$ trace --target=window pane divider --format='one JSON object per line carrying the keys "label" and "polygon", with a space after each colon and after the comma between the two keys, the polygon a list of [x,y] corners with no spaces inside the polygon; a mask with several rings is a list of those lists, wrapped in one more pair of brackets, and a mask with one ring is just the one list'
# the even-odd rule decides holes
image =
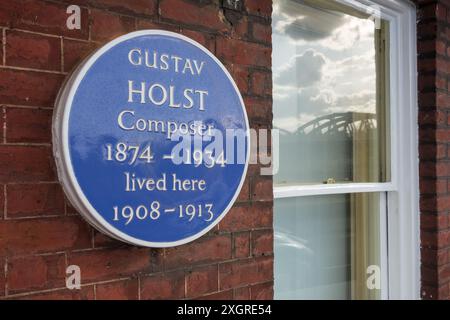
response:
{"label": "window pane divider", "polygon": [[320,195],[345,194],[350,193],[363,193],[396,191],[397,189],[394,183],[388,182],[390,183],[359,183],[337,184],[328,184],[306,185],[285,186],[275,185],[274,188],[274,198],[276,199],[296,197]]}

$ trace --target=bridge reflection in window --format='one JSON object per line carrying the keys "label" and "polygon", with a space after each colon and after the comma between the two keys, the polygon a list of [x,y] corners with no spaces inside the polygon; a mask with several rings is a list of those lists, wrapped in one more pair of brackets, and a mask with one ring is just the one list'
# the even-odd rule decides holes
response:
{"label": "bridge reflection in window", "polygon": [[274,180],[277,185],[290,184],[312,184],[332,181],[337,183],[360,182],[385,182],[390,180],[388,143],[389,129],[388,105],[389,101],[388,55],[388,22],[382,21],[376,25],[365,14],[328,0],[303,1],[275,0],[273,19],[273,43],[284,50],[274,50],[273,60],[274,80],[274,128],[280,129],[280,169]]}

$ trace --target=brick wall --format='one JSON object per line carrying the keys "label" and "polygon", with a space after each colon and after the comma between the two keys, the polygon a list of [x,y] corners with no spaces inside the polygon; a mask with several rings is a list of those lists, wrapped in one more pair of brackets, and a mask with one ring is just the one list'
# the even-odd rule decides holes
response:
{"label": "brick wall", "polygon": [[[271,178],[260,177],[258,165],[250,165],[247,179],[237,202],[219,226],[205,236],[190,244],[170,249],[152,249],[132,247],[108,238],[91,228],[67,202],[57,180],[51,145],[51,120],[55,98],[63,81],[84,57],[109,40],[134,30],[156,28],[179,32],[198,41],[219,57],[230,71],[238,85],[245,101],[252,128],[269,128],[271,124],[271,0],[246,0],[241,11],[225,10],[219,0],[0,0],[0,106],[1,110],[0,165],[0,298],[104,299],[109,298],[137,299],[174,298],[269,299],[273,297],[273,243],[272,216],[273,198]],[[81,266],[82,290],[65,290],[66,267],[73,264]],[[68,4],[78,4],[81,8],[81,30],[67,30],[66,25]]]}
{"label": "brick wall", "polygon": [[419,136],[420,150],[421,232],[421,259],[422,299],[450,299],[450,222],[449,218],[450,206],[450,86],[449,78],[450,74],[450,0],[416,0],[418,7],[418,60],[419,82]]}

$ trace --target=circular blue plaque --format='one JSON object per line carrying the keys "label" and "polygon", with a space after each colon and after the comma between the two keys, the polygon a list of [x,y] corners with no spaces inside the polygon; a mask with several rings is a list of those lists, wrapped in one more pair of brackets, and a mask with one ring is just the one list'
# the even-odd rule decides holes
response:
{"label": "circular blue plaque", "polygon": [[138,246],[157,247],[176,246],[195,240],[213,228],[227,213],[236,199],[245,179],[249,158],[249,123],[242,98],[233,79],[218,59],[200,44],[182,35],[160,30],[146,30],[131,33],[111,41],[84,61],[68,79],[59,94],[53,122],[53,144],[59,178],[71,203],[95,228],[112,237]]}

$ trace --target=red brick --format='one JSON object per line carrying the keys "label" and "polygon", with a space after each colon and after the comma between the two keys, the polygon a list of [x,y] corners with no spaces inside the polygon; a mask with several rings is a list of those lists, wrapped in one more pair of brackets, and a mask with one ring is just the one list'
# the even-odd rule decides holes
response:
{"label": "red brick", "polygon": [[438,195],[436,196],[437,200],[437,207],[436,209],[441,212],[444,211],[448,211],[450,208],[450,195]]}
{"label": "red brick", "polygon": [[437,248],[437,236],[435,232],[434,231],[430,232],[422,230],[420,235],[422,250],[424,249],[422,248],[430,248],[434,249]]}
{"label": "red brick", "polygon": [[240,39],[245,39],[249,37],[249,24],[250,26],[249,20],[247,16],[241,15],[243,16],[237,16],[238,18],[233,19],[232,24],[233,30],[232,34],[233,38]]}
{"label": "red brick", "polygon": [[179,299],[185,297],[185,278],[184,271],[178,271],[174,272],[169,272],[164,274],[160,274],[146,277],[142,277],[140,282],[141,288],[140,296],[142,300],[150,300],[173,299]]}
{"label": "red brick", "polygon": [[434,195],[429,195],[425,196],[422,194],[420,198],[420,205],[421,211],[429,213],[430,212],[435,213],[433,212],[437,212],[437,210],[436,206],[437,202]]}
{"label": "red brick", "polygon": [[445,177],[449,176],[450,172],[450,163],[446,161],[437,161],[439,162],[433,161],[421,161],[419,166],[420,170],[419,171],[420,177],[436,178],[441,177]]}
{"label": "red brick", "polygon": [[450,264],[444,264],[446,265],[442,265],[438,268],[438,272],[439,282],[444,283],[449,281],[450,279]]}
{"label": "red brick", "polygon": [[198,296],[217,291],[218,289],[218,268],[217,264],[212,266],[209,266],[195,269],[187,273],[186,278],[186,294],[187,298],[198,297]]}
{"label": "red brick", "polygon": [[4,0],[0,0],[0,4],[2,8],[2,10],[0,10],[0,26],[9,26],[13,19],[17,8],[17,3],[15,3],[15,1]]}
{"label": "red brick", "polygon": [[440,54],[441,55],[446,55],[447,51],[446,42],[442,41],[436,41],[436,53]]}
{"label": "red brick", "polygon": [[63,215],[65,211],[64,195],[62,189],[59,184],[53,183],[43,183],[41,184],[17,184],[7,185],[7,210],[8,218],[39,216],[52,215]]}
{"label": "red brick", "polygon": [[95,300],[94,286],[89,286],[87,287],[83,287],[79,290],[74,289],[74,290],[65,289],[46,292],[41,292],[35,293],[17,298],[13,299],[28,300]]}
{"label": "red brick", "polygon": [[421,233],[421,243],[422,247],[424,247],[434,249],[440,249],[447,248],[449,244],[450,240],[450,230],[448,229],[443,231],[442,230],[438,231],[430,231],[422,230]]}
{"label": "red brick", "polygon": [[424,111],[419,111],[419,125],[434,124],[450,124],[450,123],[447,116],[445,112],[441,110],[422,110]]}
{"label": "red brick", "polygon": [[114,247],[118,247],[123,245],[124,244],[120,241],[110,237],[96,230],[94,230],[94,234],[93,239],[95,248]]}
{"label": "red brick", "polygon": [[5,206],[5,193],[4,195],[5,187],[7,186],[0,184],[0,220],[3,219]]}
{"label": "red brick", "polygon": [[68,30],[66,23],[69,16],[66,12],[68,5],[55,3],[46,1],[26,0],[16,0],[12,1],[6,0],[1,0],[2,12],[0,15],[0,24],[19,29],[24,29],[43,33],[59,35],[70,37],[87,39],[89,33],[88,22],[88,12],[86,8],[81,8],[81,29]]}
{"label": "red brick", "polygon": [[68,265],[78,265],[82,272],[82,283],[87,283],[100,280],[109,280],[133,275],[141,272],[150,273],[158,270],[161,263],[161,258],[160,254],[153,255],[154,252],[162,252],[146,248],[131,248],[127,247],[125,248],[103,249],[73,253],[68,256]]}
{"label": "red brick", "polygon": [[99,284],[96,285],[96,300],[137,300],[139,291],[138,281],[136,278],[127,280],[109,283]]}
{"label": "red brick", "polygon": [[179,33],[180,29],[179,25],[175,24],[152,21],[144,19],[137,19],[137,27],[136,25],[137,30],[153,29],[157,29],[175,32]]}
{"label": "red brick", "polygon": [[[436,107],[441,108],[447,108],[449,105],[450,100],[448,95],[441,92],[437,92],[436,97]],[[449,68],[445,70],[450,70],[450,63],[448,63],[446,67],[447,68]]]}
{"label": "red brick", "polygon": [[437,9],[437,5],[438,4],[434,3],[433,4],[422,6],[418,13],[418,18],[423,19],[427,19],[434,18],[436,17]]}
{"label": "red brick", "polygon": [[[417,44],[418,52],[422,54],[427,53],[435,53],[437,50],[437,41],[434,39],[430,40],[427,40],[419,41],[418,46]],[[432,62],[434,66],[435,64],[435,60],[433,59],[420,59],[421,61],[426,63],[428,62]],[[420,71],[426,71],[424,70],[420,69],[422,70]]]}
{"label": "red brick", "polygon": [[273,244],[274,240],[273,235],[273,230],[259,230],[257,231],[252,231],[251,234],[251,238],[252,255],[257,256],[265,255],[269,255],[273,254]]}
{"label": "red brick", "polygon": [[[436,71],[437,71],[444,74],[448,74],[450,65],[450,61],[449,61],[446,59],[439,57],[436,60]],[[443,92],[436,92],[435,96],[439,96],[439,95],[443,96],[447,95]],[[447,107],[444,105],[439,105],[442,106],[443,108]]]}
{"label": "red brick", "polygon": [[135,15],[152,16],[156,14],[157,10],[157,5],[156,7],[157,0],[135,0],[131,1],[115,0],[97,0],[95,1],[91,1],[92,5],[94,5],[99,8],[105,8],[111,11],[113,11],[126,14]]}
{"label": "red brick", "polygon": [[241,287],[243,288],[238,288],[234,289],[234,299],[237,300],[250,300],[250,287]]}
{"label": "red brick", "polygon": [[74,40],[64,39],[63,45],[64,57],[64,71],[68,72],[73,70],[77,64],[81,63],[82,61],[98,47],[98,43],[81,41]]}
{"label": "red brick", "polygon": [[17,258],[8,260],[8,274],[7,278],[8,286],[8,293],[11,294],[30,291],[35,291],[57,287],[64,287],[66,274],[65,255],[63,254],[59,254],[55,255],[37,256],[32,256],[21,258]]}
{"label": "red brick", "polygon": [[436,141],[439,142],[448,142],[448,141],[450,138],[450,129],[437,129],[436,132]]}
{"label": "red brick", "polygon": [[438,288],[438,299],[443,300],[449,299],[450,293],[450,284],[448,283],[446,283],[442,285]]}
{"label": "red brick", "polygon": [[255,201],[272,201],[273,199],[273,184],[272,177],[255,177],[252,179],[251,196],[252,200]]}
{"label": "red brick", "polygon": [[12,30],[12,31],[7,30],[6,35],[6,65],[30,68],[53,70],[61,71],[61,42],[60,38],[54,37],[50,37]]}
{"label": "red brick", "polygon": [[262,99],[253,97],[245,97],[244,100],[246,109],[250,122],[254,121],[258,121],[268,123],[272,122],[272,112],[271,114],[272,107],[272,103],[266,99]]}
{"label": "red brick", "polygon": [[249,91],[249,86],[250,74],[248,68],[236,65],[229,65],[228,68],[241,94],[247,94]]}
{"label": "red brick", "polygon": [[417,24],[417,32],[418,38],[425,38],[429,36],[430,34],[432,35],[437,34],[438,30],[438,27],[437,22],[433,21],[428,21],[424,22],[420,21]]}
{"label": "red brick", "polygon": [[[423,128],[419,128],[419,139],[423,146],[423,142],[428,142],[431,144],[435,142],[436,138],[436,128],[428,127],[421,127]],[[421,159],[423,159],[423,155],[420,155]]]}
{"label": "red brick", "polygon": [[425,194],[434,195],[441,193],[446,193],[447,191],[447,180],[445,179],[426,179],[424,178],[420,180],[420,190],[421,194]]}
{"label": "red brick", "polygon": [[0,257],[0,297],[5,295],[5,286],[6,282],[5,275],[5,259]]}
{"label": "red brick", "polygon": [[67,215],[78,215],[79,217],[79,213],[77,211],[72,205],[69,200],[66,199],[65,204],[65,211]]}
{"label": "red brick", "polygon": [[230,22],[232,27],[231,33],[231,37],[235,39],[248,39],[249,37],[249,29],[250,23],[248,17],[248,16],[237,14],[233,11],[224,11],[225,15]]}
{"label": "red brick", "polygon": [[225,290],[227,291],[223,291],[207,295],[201,296],[203,297],[198,298],[198,300],[213,300],[228,301],[233,299],[233,290]]}
{"label": "red brick", "polygon": [[4,106],[0,106],[0,110],[1,114],[0,119],[0,126],[1,130],[0,139],[0,143],[3,143],[5,138],[5,134],[6,118],[6,111]]}
{"label": "red brick", "polygon": [[228,26],[219,8],[213,5],[205,4],[207,5],[196,4],[191,1],[181,0],[160,0],[160,11],[161,17],[175,21],[181,24],[198,25],[217,31],[223,31],[227,30]]}
{"label": "red brick", "polygon": [[16,142],[25,143],[50,143],[51,141],[52,110],[45,109],[13,108],[6,108],[6,141],[12,143]]}
{"label": "red brick", "polygon": [[438,298],[438,288],[434,286],[424,285],[422,283],[421,290],[421,298],[425,300],[436,299]]}
{"label": "red brick", "polygon": [[186,29],[181,29],[181,34],[182,34],[196,41],[202,45],[206,48],[211,52],[214,53],[215,49],[215,39],[214,35],[208,33],[204,33],[192,30]]}
{"label": "red brick", "polygon": [[219,229],[222,231],[232,231],[234,232],[244,230],[249,230],[257,228],[270,228],[272,225],[272,203],[262,203],[254,203],[251,205],[249,205],[234,207],[229,211],[225,217],[220,223]]}
{"label": "red brick", "polygon": [[435,107],[436,105],[436,93],[426,92],[425,93],[419,92],[419,99],[418,101],[420,106],[425,107]]}
{"label": "red brick", "polygon": [[254,95],[263,96],[270,96],[272,93],[272,81],[271,74],[267,72],[264,72],[254,71],[251,76],[251,91]]}
{"label": "red brick", "polygon": [[255,285],[250,288],[251,294],[251,299],[254,300],[273,300],[273,282],[269,282],[267,283],[259,284]]}
{"label": "red brick", "polygon": [[243,65],[251,65],[269,68],[271,67],[271,48],[259,44],[246,42],[241,40],[233,39],[222,37],[218,37],[216,43],[216,55],[221,59],[228,62]]}
{"label": "red brick", "polygon": [[[419,88],[419,90],[423,91],[427,89],[432,89],[436,87],[437,82],[437,78],[433,75],[428,75],[430,76],[423,76],[419,78],[419,84],[418,82]],[[448,86],[445,83],[444,87]]]}
{"label": "red brick", "polygon": [[272,1],[264,0],[245,0],[245,5],[249,14],[258,15],[266,17],[270,17],[272,12]]}
{"label": "red brick", "polygon": [[422,230],[435,231],[446,229],[447,229],[448,225],[448,215],[446,214],[421,214],[420,219],[421,223],[420,226]]}
{"label": "red brick", "polygon": [[434,267],[428,267],[424,265],[422,265],[421,268],[421,279],[422,283],[430,284],[434,284],[438,282],[438,280],[437,269]]}
{"label": "red brick", "polygon": [[273,280],[273,258],[265,258],[237,261],[221,264],[219,267],[220,289],[222,290],[251,284],[255,284],[260,282],[271,281]]}
{"label": "red brick", "polygon": [[440,194],[442,195],[438,195],[430,196],[431,195],[423,196],[422,194],[420,201],[420,206],[422,210],[429,212],[440,212],[447,211],[450,207],[450,196]]}
{"label": "red brick", "polygon": [[437,235],[437,242],[438,248],[444,248],[449,247],[450,241],[450,229],[446,229],[448,230],[438,232]]}
{"label": "red brick", "polygon": [[446,21],[447,15],[447,9],[443,3],[437,3],[436,13],[436,17],[437,19],[442,21]]}
{"label": "red brick", "polygon": [[115,15],[102,11],[97,10],[93,10],[91,14],[91,36],[93,40],[105,41],[106,40],[111,40],[117,37],[130,32],[134,30],[135,26],[135,20],[129,17]]}
{"label": "red brick", "polygon": [[253,39],[270,45],[271,43],[272,30],[270,24],[263,24],[255,22],[252,25],[252,33]]}
{"label": "red brick", "polygon": [[6,29],[1,29],[0,27],[0,50],[1,48],[0,53],[0,65],[3,65],[3,32],[6,32]]}
{"label": "red brick", "polygon": [[24,182],[47,181],[55,181],[55,176],[52,152],[51,147],[39,146],[4,146],[0,146],[0,182]]}
{"label": "red brick", "polygon": [[[419,59],[418,64],[418,71],[421,72],[432,72],[436,70],[436,60],[434,59]],[[435,50],[430,50],[433,51]]]}
{"label": "red brick", "polygon": [[[1,29],[0,27],[0,65],[4,65],[3,58],[4,58],[3,51],[3,42],[4,44],[3,37],[3,33],[4,31],[6,34],[6,29]],[[0,14],[0,20],[1,18],[1,12]]]}
{"label": "red brick", "polygon": [[[92,6],[92,7],[96,6],[96,2],[102,0],[51,0],[50,1],[55,1],[65,3],[76,5],[84,7]],[[50,0],[45,0],[43,1],[48,1]]]}
{"label": "red brick", "polygon": [[16,255],[23,254],[56,252],[68,249],[74,250],[91,247],[91,231],[87,224],[78,217],[59,217],[57,218],[15,220],[8,220],[0,221],[0,255]]}
{"label": "red brick", "polygon": [[425,248],[421,250],[421,261],[424,266],[435,267],[446,264],[449,260],[449,254],[448,249],[437,249]]}
{"label": "red brick", "polygon": [[236,258],[245,258],[250,256],[250,233],[248,232],[243,232],[241,233],[237,233],[233,235],[234,247],[233,245],[234,250],[234,254],[233,257]]}
{"label": "red brick", "polygon": [[231,258],[231,240],[229,235],[219,235],[221,236],[203,237],[196,241],[185,245],[169,248],[165,250],[165,269],[171,269],[178,268],[190,265],[205,263],[213,263],[217,261],[225,260]]}
{"label": "red brick", "polygon": [[244,202],[249,200],[250,193],[249,192],[249,183],[248,179],[246,179],[243,184],[242,188],[237,199],[237,201],[241,201]]}
{"label": "red brick", "polygon": [[17,70],[10,70],[4,69],[0,71],[0,101],[5,104],[28,105],[35,106],[52,107],[63,80],[64,76],[59,74]]}
{"label": "red brick", "polygon": [[442,159],[447,157],[447,148],[446,144],[442,143],[437,144],[433,143],[434,144],[428,144],[422,143],[419,147],[419,149],[420,159],[429,160]]}
{"label": "red brick", "polygon": [[447,90],[450,83],[448,82],[446,77],[440,76],[436,78],[435,85],[433,89],[433,90],[437,88],[438,89],[440,89]]}

